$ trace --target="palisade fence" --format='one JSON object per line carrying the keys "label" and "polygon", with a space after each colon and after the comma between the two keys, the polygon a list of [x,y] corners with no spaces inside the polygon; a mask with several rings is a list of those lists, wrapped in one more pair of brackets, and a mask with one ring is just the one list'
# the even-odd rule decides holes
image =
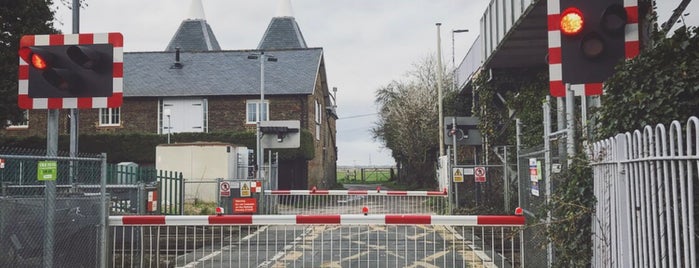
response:
{"label": "palisade fence", "polygon": [[661,124],[654,127],[649,126],[631,133],[621,134],[594,144],[590,155],[594,173],[594,189],[597,200],[596,211],[593,221],[593,267],[697,267],[697,216],[696,191],[699,172],[699,119],[691,116],[684,127],[679,121],[673,121],[668,128]]}

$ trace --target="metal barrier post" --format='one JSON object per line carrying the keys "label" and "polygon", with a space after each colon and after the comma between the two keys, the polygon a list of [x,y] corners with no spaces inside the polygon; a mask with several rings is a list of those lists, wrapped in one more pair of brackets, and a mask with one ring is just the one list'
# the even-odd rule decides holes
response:
{"label": "metal barrier post", "polygon": [[107,157],[106,153],[102,153],[101,158],[102,158],[101,165],[100,197],[101,206],[100,217],[100,221],[99,254],[100,267],[108,267],[107,263],[108,257],[107,245],[108,233],[107,218],[108,220],[108,209],[109,205],[107,197],[106,189],[107,175]]}

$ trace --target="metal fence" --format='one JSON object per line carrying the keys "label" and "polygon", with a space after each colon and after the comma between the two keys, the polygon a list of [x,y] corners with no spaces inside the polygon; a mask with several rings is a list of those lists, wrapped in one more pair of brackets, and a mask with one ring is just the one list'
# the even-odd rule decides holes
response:
{"label": "metal fence", "polygon": [[[101,187],[93,194],[78,192],[59,192],[57,185],[82,183],[90,180],[106,183],[106,155],[82,155],[74,157],[62,156],[46,156],[46,152],[0,148],[0,176],[3,194],[0,198],[0,263],[7,267],[98,267],[101,260],[106,260],[106,243],[100,243],[106,239],[106,226],[107,210],[106,187]],[[29,187],[21,188],[7,188],[12,184],[18,183]]]}
{"label": "metal fence", "polygon": [[271,214],[293,215],[298,214],[349,214],[362,213],[381,214],[393,213],[402,214],[446,214],[450,212],[447,191],[395,191],[378,189],[374,190],[265,190],[262,202],[265,207],[272,208]]}
{"label": "metal fence", "polygon": [[[182,173],[157,170],[151,167],[125,166],[114,164],[108,164],[106,168],[107,191],[110,196],[110,212],[120,214],[126,213],[137,214],[161,214],[178,215],[183,213],[183,192],[179,191],[182,187]],[[39,156],[43,152],[36,150],[29,151],[16,149],[2,148],[0,153],[4,168],[0,168],[0,196],[38,196],[43,195],[45,186],[42,181],[37,180],[37,163],[43,159],[35,158],[27,158],[21,156]],[[56,188],[58,195],[99,194],[100,188],[101,166],[89,161],[77,161],[68,159],[57,162]]]}
{"label": "metal fence", "polygon": [[[181,174],[159,171],[149,168],[137,168],[106,164],[106,155],[81,154],[72,157],[63,151],[54,156],[46,156],[46,151],[11,148],[0,148],[0,242],[0,267],[106,267],[107,253],[105,240],[107,229],[106,222],[107,214],[158,214],[162,213],[179,214],[183,212],[181,198],[163,190],[167,185],[182,184]],[[170,200],[171,206],[162,206],[164,200]]]}
{"label": "metal fence", "polygon": [[522,267],[519,246],[524,216],[445,216],[415,215],[356,215],[234,215],[212,216],[110,216],[112,257],[111,267],[418,267]]}
{"label": "metal fence", "polygon": [[697,202],[695,198],[699,169],[699,119],[692,116],[684,127],[679,121],[673,121],[668,128],[660,124],[654,127],[647,126],[642,130],[621,134],[594,144],[591,156],[595,182],[595,195],[597,199],[596,213],[593,222],[594,244],[593,267],[697,267],[696,230]]}

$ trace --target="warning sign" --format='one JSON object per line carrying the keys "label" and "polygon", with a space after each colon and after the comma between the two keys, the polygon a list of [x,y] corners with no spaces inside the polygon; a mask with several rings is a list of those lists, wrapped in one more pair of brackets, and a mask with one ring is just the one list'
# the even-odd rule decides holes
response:
{"label": "warning sign", "polygon": [[234,198],[233,201],[233,213],[237,214],[256,213],[257,211],[257,200],[254,198]]}
{"label": "warning sign", "polygon": [[5,167],[5,160],[1,158],[0,159],[0,169],[4,169]]}
{"label": "warning sign", "polygon": [[250,197],[251,195],[251,190],[250,185],[246,182],[244,183],[242,183],[242,185],[240,189],[240,196],[243,197]]}
{"label": "warning sign", "polygon": [[464,180],[462,168],[453,168],[453,182],[463,182]]}
{"label": "warning sign", "polygon": [[486,171],[485,167],[475,167],[474,170],[474,178],[475,182],[486,182]]}
{"label": "warning sign", "polygon": [[229,197],[231,193],[230,189],[231,187],[229,182],[223,181],[221,182],[220,183],[220,196],[223,197]]}

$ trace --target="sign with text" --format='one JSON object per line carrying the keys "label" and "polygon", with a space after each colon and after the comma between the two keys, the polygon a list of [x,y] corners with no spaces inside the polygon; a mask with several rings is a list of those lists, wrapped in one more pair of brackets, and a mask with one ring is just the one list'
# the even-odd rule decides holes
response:
{"label": "sign with text", "polygon": [[245,214],[256,213],[257,211],[257,200],[254,198],[234,198],[233,201],[233,213],[238,214]]}
{"label": "sign with text", "polygon": [[55,181],[57,178],[57,162],[55,161],[39,161],[37,165],[37,180],[42,181]]}

